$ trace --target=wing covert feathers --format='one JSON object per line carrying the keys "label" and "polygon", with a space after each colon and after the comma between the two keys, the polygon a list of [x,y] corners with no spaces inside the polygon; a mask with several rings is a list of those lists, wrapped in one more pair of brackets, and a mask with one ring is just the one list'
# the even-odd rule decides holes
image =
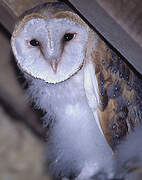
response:
{"label": "wing covert feathers", "polygon": [[100,103],[99,104],[98,111],[100,123],[103,130],[104,134],[110,145],[114,148],[119,143],[121,139],[129,133],[142,122],[142,77],[138,74],[120,57],[116,54],[100,39],[97,46],[92,54],[92,58],[97,78],[99,90]]}

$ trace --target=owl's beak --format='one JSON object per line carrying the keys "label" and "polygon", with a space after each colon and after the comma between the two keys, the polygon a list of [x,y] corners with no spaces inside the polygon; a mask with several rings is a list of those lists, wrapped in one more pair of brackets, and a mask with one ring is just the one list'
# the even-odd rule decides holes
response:
{"label": "owl's beak", "polygon": [[55,74],[57,71],[58,63],[55,59],[55,61],[51,61],[50,64],[53,71]]}

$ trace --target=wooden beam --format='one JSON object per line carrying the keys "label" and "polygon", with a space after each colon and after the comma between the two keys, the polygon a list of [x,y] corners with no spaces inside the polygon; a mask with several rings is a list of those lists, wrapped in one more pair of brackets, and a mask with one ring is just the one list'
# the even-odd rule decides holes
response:
{"label": "wooden beam", "polygon": [[0,22],[11,34],[13,31],[13,29],[16,21],[21,14],[25,11],[39,4],[40,3],[51,1],[57,1],[55,0],[0,0]]}
{"label": "wooden beam", "polygon": [[138,42],[138,43],[142,48],[142,1],[140,0],[116,0],[118,1],[112,0],[97,0],[98,4],[105,9],[105,10],[117,23],[121,25],[121,26],[134,40]]}
{"label": "wooden beam", "polygon": [[[126,0],[121,0],[117,1],[111,0],[97,0],[97,1],[113,19],[122,26],[123,29],[130,34],[130,36],[138,42],[141,47],[142,45],[142,30],[141,32],[142,26],[142,20],[141,22],[142,16],[142,1],[140,0],[132,0],[134,1]],[[29,9],[38,4],[41,3],[49,1],[57,1],[55,0],[0,0],[0,23],[11,33],[13,30],[14,25],[17,19],[25,10]]]}
{"label": "wooden beam", "polygon": [[17,19],[17,17],[14,12],[13,12],[11,8],[8,7],[6,3],[2,0],[1,0],[0,5],[0,23],[11,33],[12,33],[14,26],[15,23]]}

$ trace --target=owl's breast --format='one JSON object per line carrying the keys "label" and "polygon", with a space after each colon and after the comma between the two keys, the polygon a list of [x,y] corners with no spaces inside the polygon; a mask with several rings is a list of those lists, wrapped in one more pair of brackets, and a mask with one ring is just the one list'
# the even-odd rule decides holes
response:
{"label": "owl's breast", "polygon": [[[102,132],[101,133],[101,128],[99,123],[98,116],[97,112],[94,113],[88,104],[95,103],[97,109],[97,97],[94,91],[93,94],[86,95],[86,91],[84,87],[84,69],[82,69],[82,70],[69,80],[63,83],[59,84],[53,86],[48,88],[48,101],[50,104],[53,110],[55,119],[56,119],[54,127],[52,130],[54,130],[54,136],[56,133],[56,138],[55,142],[59,138],[58,142],[61,142],[62,137],[65,137],[65,146],[69,146],[76,147],[75,150],[78,146],[79,149],[84,148],[90,146],[90,151],[94,153],[96,146],[96,142],[97,144],[100,138],[100,142],[105,141],[105,139]],[[91,101],[92,102],[88,102],[88,98],[87,96],[89,96],[89,100],[93,97],[95,102]],[[80,152],[84,153],[88,153],[88,149],[87,151]],[[90,87],[90,83],[85,86]],[[87,84],[88,82],[89,78],[88,80],[87,78]],[[57,142],[56,145],[58,144]]]}

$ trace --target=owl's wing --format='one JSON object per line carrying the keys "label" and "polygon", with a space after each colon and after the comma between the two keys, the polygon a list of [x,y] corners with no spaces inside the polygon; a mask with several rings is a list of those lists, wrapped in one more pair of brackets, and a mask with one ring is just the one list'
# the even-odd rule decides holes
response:
{"label": "owl's wing", "polygon": [[[91,102],[91,107],[94,111],[97,107],[97,112],[99,117],[99,121],[102,130],[106,138],[111,146],[113,147],[120,142],[120,140],[130,132],[137,126],[141,123],[142,119],[142,77],[129,65],[126,62],[123,58],[119,56],[111,49],[110,49],[102,39],[99,39],[97,45],[91,53],[91,60],[93,64],[93,68],[95,73],[91,73],[90,77],[92,82],[92,91],[96,92],[97,96],[96,95],[97,104]],[[92,101],[95,96],[92,96]]]}

